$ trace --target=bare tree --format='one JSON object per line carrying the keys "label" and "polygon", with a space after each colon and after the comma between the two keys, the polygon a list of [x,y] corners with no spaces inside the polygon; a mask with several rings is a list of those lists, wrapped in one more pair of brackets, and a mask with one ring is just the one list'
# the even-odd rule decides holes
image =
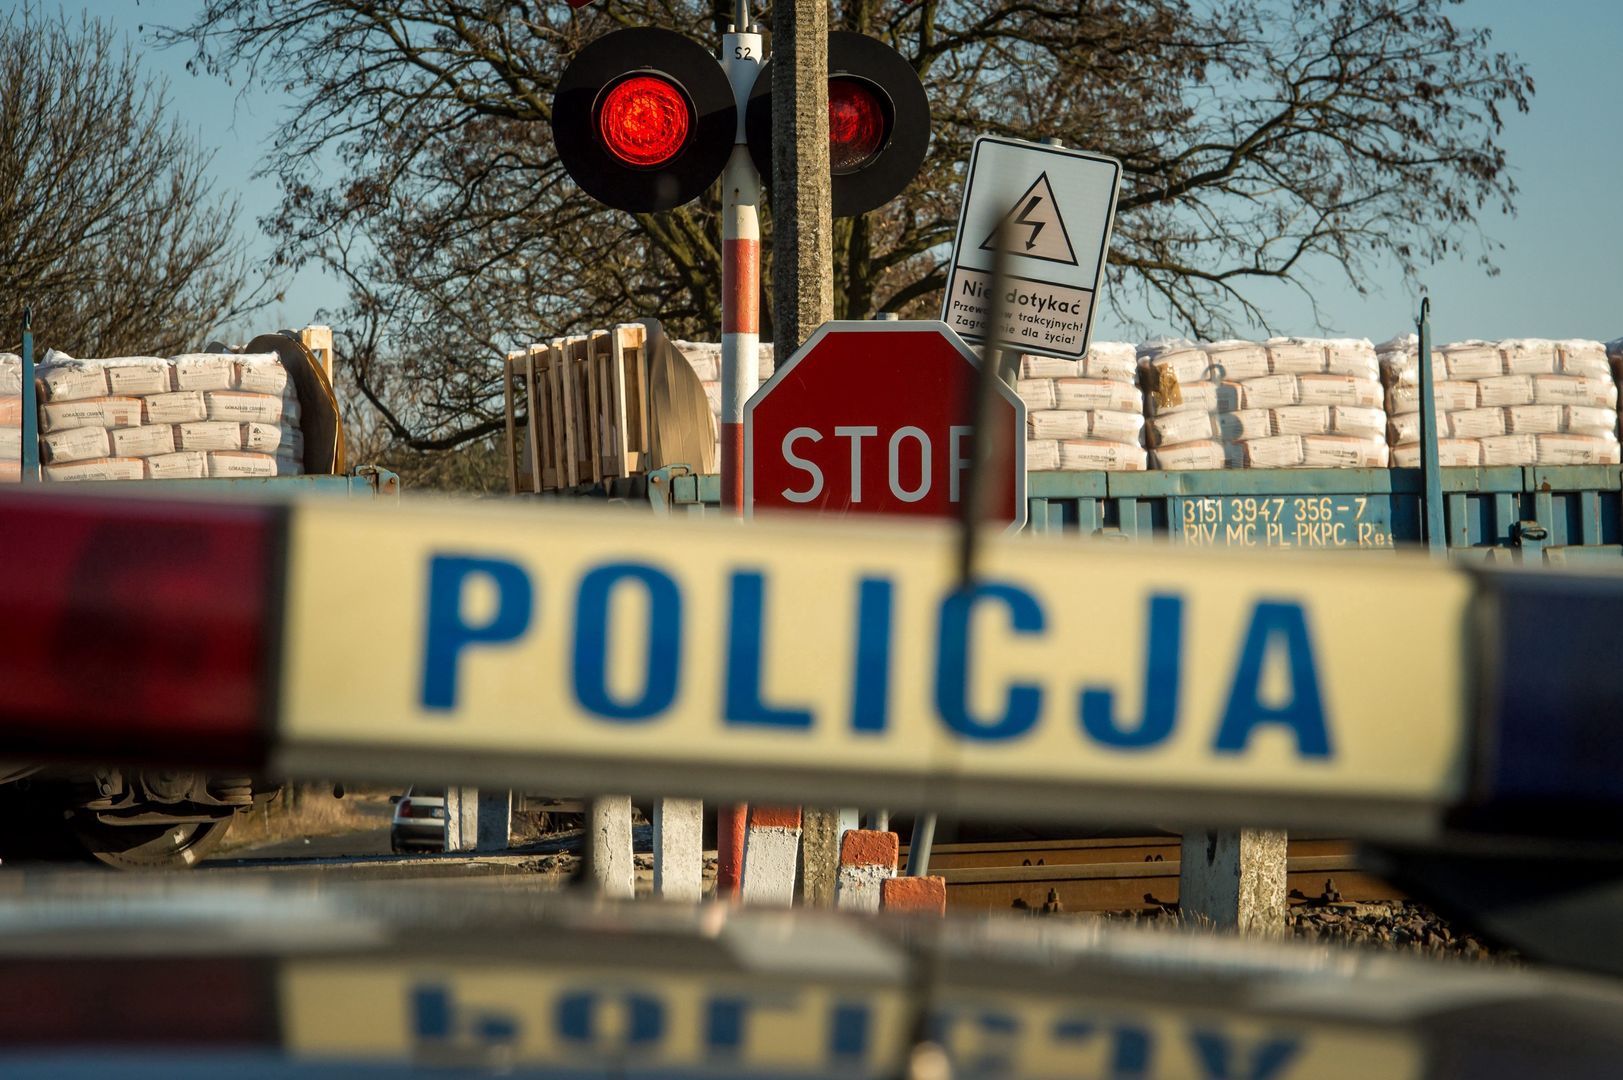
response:
{"label": "bare tree", "polygon": [[[1311,260],[1330,258],[1360,288],[1370,267],[1390,257],[1408,274],[1462,252],[1492,254],[1477,217],[1512,206],[1515,192],[1499,142],[1503,109],[1527,109],[1534,84],[1517,60],[1449,17],[1458,0],[834,0],[836,23],[880,37],[904,52],[925,81],[934,113],[933,150],[915,183],[893,204],[836,229],[836,315],[860,318],[882,309],[923,316],[937,311],[969,142],[979,133],[1054,137],[1122,159],[1126,178],[1111,261],[1109,301],[1190,333],[1209,334],[1267,316],[1250,298],[1260,280],[1297,283]],[[495,360],[509,346],[612,320],[658,313],[679,333],[714,334],[719,315],[719,229],[714,195],[665,214],[631,216],[604,210],[580,195],[559,167],[548,127],[552,90],[567,59],[585,42],[619,25],[659,25],[711,41],[731,8],[725,0],[620,0],[572,14],[563,5],[485,0],[208,0],[193,24],[160,35],[192,49],[203,68],[287,84],[298,97],[272,160],[286,197],[268,226],[348,277],[354,289],[349,373],[402,445],[427,451],[487,437],[499,417]],[[335,154],[343,174],[321,184],[308,163]]]}
{"label": "bare tree", "polygon": [[246,263],[234,227],[236,206],[213,196],[207,174],[209,160],[173,118],[163,86],[143,77],[127,46],[121,46],[112,30],[91,20],[43,19],[27,5],[0,19],[0,342],[15,342],[23,306],[32,304],[42,342],[81,355],[169,352],[200,344],[210,331],[248,306]]}

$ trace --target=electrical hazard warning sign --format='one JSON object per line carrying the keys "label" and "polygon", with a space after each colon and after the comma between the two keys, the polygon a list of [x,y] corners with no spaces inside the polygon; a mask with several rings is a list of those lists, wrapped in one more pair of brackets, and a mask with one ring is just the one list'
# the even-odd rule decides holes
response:
{"label": "electrical hazard warning sign", "polygon": [[[1077,359],[1087,351],[1107,256],[1121,173],[1119,161],[1077,150],[985,135],[977,139],[972,151],[941,319],[972,344],[994,343],[1026,353]],[[1007,269],[1002,298],[992,296],[992,262],[1001,246]]]}
{"label": "electrical hazard warning sign", "polygon": [[1077,259],[1057,210],[1051,185],[1045,171],[1016,201],[1005,217],[980,246],[982,251],[994,251],[1002,234],[1009,251],[1013,254],[1076,266]]}

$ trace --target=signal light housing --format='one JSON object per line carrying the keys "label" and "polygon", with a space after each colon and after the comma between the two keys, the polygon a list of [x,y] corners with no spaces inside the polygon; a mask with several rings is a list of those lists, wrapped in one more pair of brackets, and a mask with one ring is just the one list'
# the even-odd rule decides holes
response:
{"label": "signal light housing", "polygon": [[[720,176],[737,138],[737,107],[727,75],[706,48],[668,29],[636,28],[613,32],[586,45],[564,71],[553,104],[552,128],[559,157],[566,171],[588,195],[611,207],[634,213],[666,211],[696,198]],[[929,105],[917,73],[900,54],[875,38],[841,30],[829,34],[830,154],[834,216],[856,216],[894,199],[915,176],[927,152],[930,130]],[[765,184],[771,183],[771,59],[763,64],[747,99],[745,130],[750,154]]]}
{"label": "signal light housing", "polygon": [[563,71],[553,103],[552,127],[555,144],[565,170],[586,193],[606,205],[633,213],[661,212],[695,199],[718,177],[735,143],[738,112],[728,78],[705,47],[673,31],[651,28],[634,28],[613,32],[586,45]]}
{"label": "signal light housing", "polygon": [[[829,33],[830,148],[833,214],[840,217],[860,215],[895,198],[915,176],[927,153],[931,122],[928,101],[917,73],[901,54],[876,39],[855,32],[839,31]],[[763,64],[748,99],[745,122],[750,154],[766,185],[771,180],[771,61]]]}

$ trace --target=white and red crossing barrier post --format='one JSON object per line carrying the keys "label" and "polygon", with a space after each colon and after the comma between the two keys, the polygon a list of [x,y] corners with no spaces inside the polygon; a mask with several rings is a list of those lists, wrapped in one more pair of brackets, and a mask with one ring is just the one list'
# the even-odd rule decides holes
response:
{"label": "white and red crossing barrier post", "polygon": [[[763,38],[751,22],[748,0],[737,0],[733,28],[723,36],[722,64],[732,86],[739,113],[734,147],[723,173],[723,229],[720,449],[722,512],[735,516],[743,515],[744,405],[757,389],[759,380],[760,202],[761,182],[747,148],[745,121],[748,99],[762,64]],[[738,898],[742,876],[747,808],[741,804],[718,807],[717,847],[718,863],[716,894],[722,899]]]}
{"label": "white and red crossing barrier post", "polygon": [[741,892],[742,902],[749,904],[789,906],[793,903],[801,839],[801,811],[799,807],[777,807],[752,805],[749,809]]}
{"label": "white and red crossing barrier post", "polygon": [[847,910],[880,911],[882,885],[895,876],[899,857],[899,837],[895,832],[853,829],[844,832],[839,845],[839,861],[836,891],[836,906]]}

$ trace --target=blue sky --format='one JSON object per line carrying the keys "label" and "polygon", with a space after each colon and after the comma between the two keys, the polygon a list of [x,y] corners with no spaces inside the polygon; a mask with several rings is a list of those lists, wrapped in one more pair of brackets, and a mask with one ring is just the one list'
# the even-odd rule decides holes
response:
{"label": "blue sky", "polygon": [[[1623,3],[1618,0],[1469,0],[1457,13],[1461,22],[1492,27],[1497,47],[1512,49],[1528,64],[1538,87],[1531,114],[1509,116],[1504,141],[1521,192],[1517,217],[1491,215],[1481,222],[1483,232],[1506,246],[1497,256],[1502,273],[1490,279],[1471,259],[1440,265],[1422,276],[1432,296],[1437,339],[1524,336],[1611,338],[1623,336],[1623,191]],[[244,211],[240,225],[259,255],[274,252],[274,241],[260,233],[254,221],[276,205],[275,183],[252,176],[287,99],[273,92],[243,92],[218,80],[185,72],[186,50],[153,50],[138,38],[142,23],[182,24],[197,5],[195,0],[59,0],[68,13],[87,11],[129,33],[149,71],[168,77],[177,113],[216,154],[212,169],[219,188],[239,195]],[[1329,330],[1381,340],[1410,327],[1416,301],[1394,266],[1376,275],[1367,298],[1347,286],[1337,265],[1312,267],[1314,293]],[[304,324],[343,299],[339,284],[316,270],[305,270],[290,284],[285,301],[256,321],[256,326]],[[1256,289],[1276,328],[1293,333],[1316,333],[1311,305],[1292,288]],[[1103,315],[1097,334],[1103,338],[1133,337],[1116,320]],[[1162,329],[1140,313],[1155,333]]]}

